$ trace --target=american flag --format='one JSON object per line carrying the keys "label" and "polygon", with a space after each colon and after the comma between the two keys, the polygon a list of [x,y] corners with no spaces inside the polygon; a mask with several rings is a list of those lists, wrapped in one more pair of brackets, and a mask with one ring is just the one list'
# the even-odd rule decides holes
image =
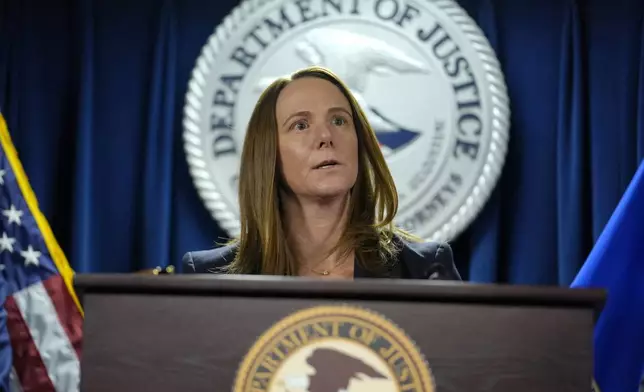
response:
{"label": "american flag", "polygon": [[73,273],[44,216],[41,212],[12,142],[4,118],[0,115],[0,240],[0,299],[3,305],[0,309],[0,377],[0,388],[7,391],[38,392],[71,392],[79,390],[83,311],[72,287]]}

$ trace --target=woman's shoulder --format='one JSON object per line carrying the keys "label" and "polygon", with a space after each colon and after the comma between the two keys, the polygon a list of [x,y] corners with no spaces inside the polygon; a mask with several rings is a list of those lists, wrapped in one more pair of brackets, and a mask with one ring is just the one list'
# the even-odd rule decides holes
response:
{"label": "woman's shoulder", "polygon": [[219,273],[221,269],[231,263],[234,259],[236,254],[237,246],[236,244],[231,244],[212,249],[188,252],[182,257],[183,271],[185,273]]}
{"label": "woman's shoulder", "polygon": [[402,240],[402,249],[399,257],[404,264],[411,278],[418,278],[436,280],[462,280],[454,262],[452,249],[448,242],[444,241],[416,241]]}

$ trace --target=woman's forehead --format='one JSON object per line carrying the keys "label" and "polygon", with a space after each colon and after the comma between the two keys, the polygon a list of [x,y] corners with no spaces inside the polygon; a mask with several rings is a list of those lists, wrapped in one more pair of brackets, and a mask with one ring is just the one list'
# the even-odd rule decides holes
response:
{"label": "woman's forehead", "polygon": [[278,115],[289,115],[294,112],[328,111],[334,108],[343,108],[349,111],[350,107],[349,102],[339,88],[329,81],[318,78],[308,77],[295,80],[287,85],[280,94],[277,101],[277,111]]}

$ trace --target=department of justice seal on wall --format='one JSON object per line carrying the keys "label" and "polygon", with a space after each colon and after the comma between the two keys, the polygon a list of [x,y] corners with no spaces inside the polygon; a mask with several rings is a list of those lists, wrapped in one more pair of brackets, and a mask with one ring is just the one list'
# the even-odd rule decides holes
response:
{"label": "department of justice seal on wall", "polygon": [[470,224],[487,200],[497,181],[504,162],[509,135],[509,102],[502,72],[491,46],[476,24],[454,0],[248,0],[241,3],[215,30],[197,60],[187,92],[184,119],[184,145],[193,181],[205,205],[223,229],[235,237],[240,231],[237,182],[245,128],[260,93],[276,78],[310,65],[326,66],[345,81],[363,108],[377,136],[397,186],[400,199],[397,224],[427,239],[448,240],[457,235]]}
{"label": "department of justice seal on wall", "polygon": [[379,314],[363,309],[350,306],[322,306],[302,310],[294,313],[276,323],[257,340],[242,361],[233,388],[233,392],[310,392],[337,391],[356,392],[360,391],[379,392],[432,392],[436,389],[433,377],[424,357],[411,339],[397,326]]}

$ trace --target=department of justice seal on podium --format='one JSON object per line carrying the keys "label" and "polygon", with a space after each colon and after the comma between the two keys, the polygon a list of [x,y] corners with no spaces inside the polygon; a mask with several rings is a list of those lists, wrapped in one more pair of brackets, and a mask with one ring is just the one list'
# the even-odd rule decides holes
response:
{"label": "department of justice seal on podium", "polygon": [[258,339],[244,358],[238,371],[233,392],[317,392],[336,391],[357,392],[361,391],[376,392],[433,392],[435,388],[434,380],[425,358],[410,338],[397,326],[377,313],[352,306],[321,306],[298,311],[277,322]]}
{"label": "department of justice seal on podium", "polygon": [[188,88],[184,113],[184,147],[194,184],[205,205],[219,225],[232,236],[238,235],[240,228],[237,195],[237,180],[245,128],[259,95],[274,79],[309,65],[320,65],[329,68],[345,81],[365,111],[379,141],[395,180],[400,199],[397,224],[427,239],[444,240],[453,238],[468,226],[486,202],[497,181],[504,162],[509,135],[509,103],[502,71],[492,48],[478,26],[456,2],[452,0],[246,0],[233,10],[215,30],[196,62]]}

